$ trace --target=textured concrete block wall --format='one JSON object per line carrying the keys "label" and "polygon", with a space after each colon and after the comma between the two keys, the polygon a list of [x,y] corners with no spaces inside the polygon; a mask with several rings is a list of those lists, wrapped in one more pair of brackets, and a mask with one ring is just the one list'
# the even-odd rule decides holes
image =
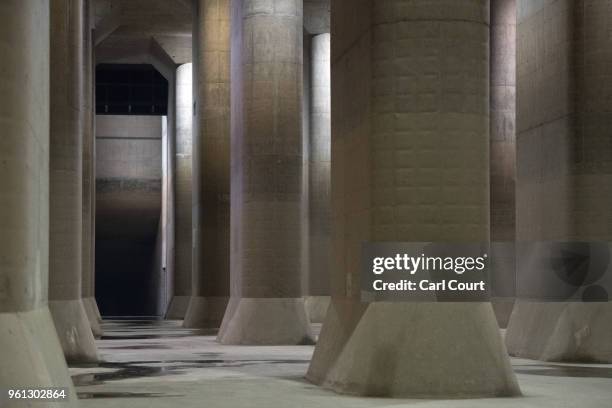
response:
{"label": "textured concrete block wall", "polygon": [[372,44],[372,27],[371,1],[360,0],[353,2],[342,1],[332,2],[331,47],[331,92],[332,96],[331,109],[332,136],[331,143],[331,177],[332,183],[331,196],[332,206],[331,211],[332,235],[331,285],[332,295],[342,296],[359,292],[358,284],[359,254],[355,252],[363,239],[369,233],[370,213],[370,164],[368,136],[371,128],[370,97],[372,85],[372,59],[370,55]]}
{"label": "textured concrete block wall", "polygon": [[490,303],[381,302],[365,303],[360,298],[361,243],[369,241],[407,241],[488,242],[489,235],[489,1],[343,1],[332,1],[332,216],[333,296],[307,376],[310,380],[341,393],[390,397],[460,397],[516,395],[520,393]]}
{"label": "textured concrete block wall", "polygon": [[609,7],[605,1],[559,1],[537,8],[530,2],[521,1],[519,9],[519,22],[517,60],[518,73],[517,150],[518,174],[517,201],[517,231],[519,239],[609,239],[612,229],[612,221],[608,209],[608,179],[612,173],[609,157],[612,148],[608,130],[612,121],[610,96],[612,91],[607,87],[611,40],[606,33],[611,23],[606,18]]}
{"label": "textured concrete block wall", "polygon": [[569,238],[572,234],[570,222],[571,206],[570,158],[572,154],[573,114],[573,81],[571,72],[573,65],[573,25],[571,24],[574,7],[574,1],[562,0],[554,2],[519,1],[517,13],[517,137],[517,188],[516,192],[517,230],[517,240],[551,240]]}
{"label": "textured concrete block wall", "polygon": [[300,344],[312,342],[312,335],[302,296],[302,273],[304,196],[304,149],[302,117],[303,87],[303,0],[238,0],[232,2],[231,93],[231,139],[232,145],[231,168],[231,298],[218,334],[218,341],[227,344]]}
{"label": "textured concrete block wall", "polygon": [[300,227],[302,168],[302,125],[301,118],[302,96],[302,2],[295,0],[254,1],[245,0],[243,7],[243,39],[238,69],[242,70],[241,103],[241,113],[231,119],[236,128],[232,133],[232,142],[237,148],[232,150],[232,212],[237,222],[231,227],[235,237],[232,261],[232,295],[247,297],[301,298],[300,259]]}

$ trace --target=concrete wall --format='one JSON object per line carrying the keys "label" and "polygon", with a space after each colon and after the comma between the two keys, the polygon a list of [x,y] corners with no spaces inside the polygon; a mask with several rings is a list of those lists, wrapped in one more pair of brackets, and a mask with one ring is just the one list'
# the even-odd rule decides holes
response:
{"label": "concrete wall", "polygon": [[163,266],[161,250],[155,251],[159,233],[162,204],[162,116],[124,116],[96,115],[96,121],[96,213],[96,267],[97,297],[102,315],[156,315],[161,313],[159,289],[165,284],[155,269]]}

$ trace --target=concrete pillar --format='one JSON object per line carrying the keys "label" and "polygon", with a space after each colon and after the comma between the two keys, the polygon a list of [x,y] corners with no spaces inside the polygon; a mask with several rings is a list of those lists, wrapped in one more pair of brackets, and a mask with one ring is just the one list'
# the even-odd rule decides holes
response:
{"label": "concrete pillar", "polygon": [[[610,242],[612,238],[612,195],[610,189],[612,178],[610,131],[612,127],[612,95],[610,63],[612,56],[610,5],[608,1],[576,1],[536,2],[518,0],[517,15],[517,188],[516,196],[517,216],[517,241]],[[506,341],[510,354],[547,361],[589,361],[612,362],[612,305],[608,300],[611,294],[604,292],[605,297],[596,300],[585,297],[587,303],[571,302],[542,302],[518,298],[508,326]],[[587,295],[587,287],[576,288],[578,294]],[[590,285],[597,288],[597,281]]]}
{"label": "concrete pillar", "polygon": [[193,153],[193,295],[184,322],[184,327],[219,328],[229,299],[230,225],[229,217],[230,171],[230,0],[198,0],[196,4],[193,39],[194,61],[194,97],[196,106],[194,124]]}
{"label": "concrete pillar", "polygon": [[0,249],[0,360],[2,364],[0,371],[0,389],[59,387],[68,388],[69,400],[65,406],[77,407],[77,400],[47,304],[48,260],[48,231],[49,96],[49,2],[45,0],[7,0],[0,2],[0,47],[3,56],[0,60],[0,87],[2,94],[0,101],[0,116],[3,130],[0,139]]}
{"label": "concrete pillar", "polygon": [[51,2],[51,52],[50,93],[51,97],[50,120],[50,188],[49,305],[67,362],[87,362],[98,361],[94,339],[81,297],[82,289],[82,198],[83,96],[83,0],[58,0]]}
{"label": "concrete pillar", "polygon": [[516,156],[515,136],[516,86],[516,0],[491,0],[490,47],[490,172],[491,232],[491,266],[493,279],[491,283],[492,297],[491,301],[500,327],[506,327],[514,304],[515,264],[515,202]]}
{"label": "concrete pillar", "polygon": [[187,63],[178,67],[176,73],[176,117],[175,170],[174,174],[175,192],[175,260],[173,290],[173,296],[166,317],[170,319],[184,319],[190,301],[192,290],[192,125],[193,117],[192,78],[192,63]]}
{"label": "concrete pillar", "polygon": [[94,237],[95,213],[94,209],[95,197],[94,147],[95,143],[93,123],[94,118],[93,81],[93,48],[90,16],[91,14],[92,0],[84,0],[83,69],[83,103],[82,107],[83,117],[82,125],[83,139],[83,167],[82,224],[82,292],[83,303],[94,337],[102,337],[99,311],[95,297],[94,256]]}
{"label": "concrete pillar", "polygon": [[224,344],[296,344],[313,342],[302,295],[301,264],[303,150],[302,143],[303,41],[302,0],[277,0],[266,2],[254,0],[240,0],[232,2],[232,21],[231,90],[232,94],[231,215],[231,297],[217,340]]}
{"label": "concrete pillar", "polygon": [[330,72],[330,33],[312,36],[311,43],[310,74],[310,98],[311,102],[310,111],[310,122],[308,138],[308,184],[308,258],[308,274],[306,304],[306,308],[311,322],[322,323],[330,300],[330,269],[329,265],[330,239],[330,150],[331,128],[331,95]]}
{"label": "concrete pillar", "polygon": [[309,380],[340,393],[387,397],[455,398],[507,396],[520,394],[490,303],[375,302],[367,304],[360,301],[360,261],[363,241],[487,242],[489,238],[489,120],[489,9],[487,0],[466,2],[419,0],[378,1],[368,0],[333,0],[332,5],[332,201],[332,299],[307,375]]}

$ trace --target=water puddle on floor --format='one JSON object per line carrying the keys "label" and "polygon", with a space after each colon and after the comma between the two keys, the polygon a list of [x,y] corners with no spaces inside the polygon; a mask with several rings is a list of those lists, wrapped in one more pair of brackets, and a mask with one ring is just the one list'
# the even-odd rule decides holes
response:
{"label": "water puddle on floor", "polygon": [[77,394],[79,399],[95,399],[118,398],[148,398],[171,397],[181,397],[184,395],[172,395],[156,393],[143,393],[121,392],[79,392]]}
{"label": "water puddle on floor", "polygon": [[514,371],[518,374],[563,377],[588,378],[612,378],[612,367],[590,366],[559,365],[547,364],[536,364],[534,365],[515,365]]}
{"label": "water puddle on floor", "polygon": [[103,362],[96,365],[89,365],[88,368],[99,368],[110,369],[113,371],[108,371],[96,373],[88,373],[76,374],[72,376],[75,386],[82,386],[99,385],[111,381],[118,381],[130,379],[152,377],[158,377],[183,374],[200,368],[213,368],[217,367],[230,368],[237,368],[261,364],[271,365],[282,364],[306,364],[307,360],[236,360],[206,359],[204,360],[180,360],[120,362],[122,363],[110,362]]}

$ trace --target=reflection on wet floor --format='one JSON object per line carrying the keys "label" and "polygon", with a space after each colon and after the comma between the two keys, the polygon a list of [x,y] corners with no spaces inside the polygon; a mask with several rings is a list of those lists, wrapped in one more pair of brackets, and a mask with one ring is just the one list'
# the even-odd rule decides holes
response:
{"label": "reflection on wet floor", "polygon": [[514,365],[516,374],[536,375],[562,377],[602,378],[612,378],[612,367],[608,366],[586,365],[574,365],[552,364],[535,364],[531,365]]}
{"label": "reflection on wet floor", "polygon": [[[111,399],[155,399],[181,397],[183,393],[191,393],[190,388],[174,387],[178,384],[205,383],[210,380],[219,381],[241,380],[242,384],[257,381],[289,380],[302,391],[320,392],[319,388],[305,381],[304,377],[313,351],[313,346],[226,346],[215,342],[216,331],[187,329],[183,328],[180,321],[142,320],[103,321],[104,337],[96,342],[103,361],[97,364],[70,367],[79,398],[92,400]],[[512,359],[513,366],[521,381],[531,383],[540,378],[547,382],[555,382],[557,378],[578,378],[598,380],[612,378],[612,366],[599,364],[552,364],[520,359]],[[170,399],[156,406],[173,406],[175,400]],[[133,403],[120,403],[120,407],[129,406]],[[316,333],[321,329],[319,325],[314,328]]]}
{"label": "reflection on wet floor", "polygon": [[[209,369],[221,368],[225,374],[250,375],[254,373],[261,373],[274,376],[277,371],[280,377],[301,380],[304,374],[294,375],[305,371],[311,355],[312,347],[297,347],[298,355],[288,354],[276,354],[274,349],[268,349],[262,354],[257,352],[266,348],[254,349],[247,353],[241,352],[247,348],[221,346],[214,341],[217,330],[184,329],[179,321],[145,320],[113,320],[103,322],[104,335],[97,343],[102,360],[99,364],[72,365],[72,377],[80,399],[170,397],[174,395],[161,392],[117,392],[113,389],[109,390],[106,386],[117,384],[124,386],[135,381],[158,377],[186,379],[199,375]],[[296,368],[286,368],[291,365],[301,365]],[[292,374],[284,375],[287,371]]]}
{"label": "reflection on wet floor", "polygon": [[170,395],[158,393],[144,393],[122,392],[78,392],[78,399],[90,399],[113,398],[147,398],[170,397],[180,397],[183,395]]}
{"label": "reflection on wet floor", "polygon": [[72,376],[75,386],[94,385],[101,384],[105,382],[123,380],[142,377],[157,377],[182,374],[191,369],[221,367],[229,368],[244,367],[248,365],[266,364],[270,365],[279,364],[304,364],[304,360],[188,360],[184,361],[176,360],[165,360],[163,361],[152,361],[140,362],[118,363],[107,362],[98,364],[94,366],[90,365],[88,367],[104,368],[114,370],[97,373],[76,374]]}

